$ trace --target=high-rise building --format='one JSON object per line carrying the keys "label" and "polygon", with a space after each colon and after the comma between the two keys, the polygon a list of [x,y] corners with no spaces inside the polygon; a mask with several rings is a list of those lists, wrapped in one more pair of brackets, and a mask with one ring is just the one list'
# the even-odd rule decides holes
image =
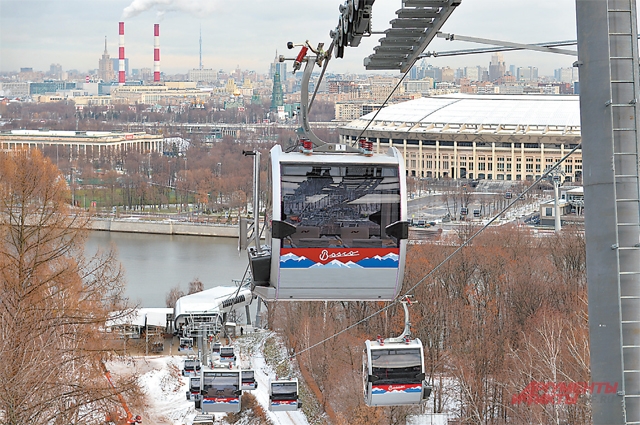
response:
{"label": "high-rise building", "polygon": [[506,67],[502,53],[497,53],[492,55],[489,67],[489,80],[494,81],[503,76],[506,71]]}
{"label": "high-rise building", "polygon": [[188,81],[197,82],[202,82],[211,83],[217,81],[217,71],[212,69],[193,69],[188,71]]}
{"label": "high-rise building", "polygon": [[104,52],[101,59],[99,59],[98,77],[104,81],[110,81],[114,79],[115,75],[113,63],[107,50],[107,38],[105,35],[105,43]]}
{"label": "high-rise building", "polygon": [[273,79],[276,72],[280,73],[280,79],[283,83],[287,80],[286,67],[286,63],[278,61],[278,55],[276,50],[276,55],[273,63],[270,64],[269,73],[269,79]]}
{"label": "high-rise building", "polygon": [[556,81],[567,83],[571,83],[577,81],[578,81],[578,68],[572,68],[559,68],[554,71],[554,76]]}
{"label": "high-rise building", "polygon": [[62,77],[63,73],[62,66],[59,64],[51,64],[50,67],[49,73],[48,73],[51,78],[56,79],[63,79]]}
{"label": "high-rise building", "polygon": [[476,67],[467,67],[464,69],[465,73],[465,77],[469,79],[471,81],[478,81],[479,79],[478,68]]}
{"label": "high-rise building", "polygon": [[438,82],[442,81],[442,73],[441,69],[436,67],[432,67],[430,64],[425,70],[424,73],[424,77],[428,77]]}
{"label": "high-rise building", "polygon": [[528,66],[530,67],[518,67],[516,71],[516,79],[519,81],[538,81],[538,67]]}
{"label": "high-rise building", "polygon": [[453,69],[449,67],[445,67],[441,69],[441,81],[444,82],[452,82],[455,80],[454,69]]}

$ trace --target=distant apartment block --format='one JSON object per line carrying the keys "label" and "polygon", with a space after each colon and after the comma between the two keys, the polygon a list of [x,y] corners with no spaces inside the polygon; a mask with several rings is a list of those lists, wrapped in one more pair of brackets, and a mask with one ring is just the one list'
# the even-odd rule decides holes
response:
{"label": "distant apartment block", "polygon": [[157,103],[176,104],[185,101],[200,100],[205,101],[210,97],[210,93],[196,89],[196,82],[166,82],[162,85],[139,85],[131,86],[129,85],[112,87],[111,94],[114,99],[125,99],[127,103],[134,104],[134,103],[151,104]]}
{"label": "distant apartment block", "polygon": [[446,67],[441,69],[441,81],[444,82],[454,82],[455,78],[454,69],[449,67]]}
{"label": "distant apartment block", "polygon": [[30,82],[4,82],[0,84],[0,94],[7,97],[13,98],[20,97],[20,98],[29,96],[30,92],[29,88]]}
{"label": "distant apartment block", "polygon": [[195,82],[202,82],[211,83],[217,81],[217,76],[218,72],[212,69],[193,69],[188,71],[188,81]]}
{"label": "distant apartment block", "polygon": [[524,86],[520,85],[501,85],[499,86],[498,87],[498,93],[502,94],[515,95],[523,94],[524,92]]}
{"label": "distant apartment block", "polygon": [[566,83],[572,83],[579,80],[578,75],[578,68],[571,67],[573,68],[559,68],[554,71],[554,77],[556,81]]}
{"label": "distant apartment block", "polygon": [[465,68],[464,69],[464,73],[466,77],[467,78],[471,81],[478,81],[479,79],[478,67],[467,67]]}
{"label": "distant apartment block", "polygon": [[428,78],[424,80],[412,80],[403,82],[404,90],[407,93],[421,93],[426,92],[434,88],[434,82],[432,78]]}
{"label": "distant apartment block", "polygon": [[516,77],[518,81],[534,81],[538,80],[538,67],[528,66],[530,67],[518,67],[516,71]]}
{"label": "distant apartment block", "polygon": [[45,81],[43,82],[36,82],[30,83],[29,88],[29,94],[32,96],[36,95],[49,94],[54,94],[61,90],[67,90],[76,88],[76,82],[54,81]]}
{"label": "distant apartment block", "polygon": [[357,119],[364,115],[377,110],[382,106],[381,103],[372,103],[364,101],[343,101],[335,103],[335,119],[338,121],[349,121]]}

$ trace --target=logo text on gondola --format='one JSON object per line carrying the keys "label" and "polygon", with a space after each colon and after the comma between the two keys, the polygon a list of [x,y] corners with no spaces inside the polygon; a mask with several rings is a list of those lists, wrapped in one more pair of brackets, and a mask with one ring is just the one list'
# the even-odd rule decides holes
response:
{"label": "logo text on gondola", "polygon": [[329,253],[328,250],[322,250],[319,257],[321,261],[325,261],[329,259],[343,258],[348,257],[355,257],[359,256],[359,251],[336,252],[333,252]]}

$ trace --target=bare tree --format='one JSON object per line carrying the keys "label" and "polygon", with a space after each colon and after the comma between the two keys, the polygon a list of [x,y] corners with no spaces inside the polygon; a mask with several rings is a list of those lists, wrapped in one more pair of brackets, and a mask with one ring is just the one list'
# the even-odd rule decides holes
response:
{"label": "bare tree", "polygon": [[194,280],[189,283],[188,291],[188,295],[196,293],[201,292],[204,290],[204,286],[203,282],[201,282],[199,278],[196,277]]}
{"label": "bare tree", "polygon": [[175,303],[176,305],[177,300],[185,295],[184,291],[178,286],[174,286],[176,287],[171,288],[170,292],[167,294],[166,299],[166,306],[169,308],[175,308]]}
{"label": "bare tree", "polygon": [[58,169],[37,150],[0,155],[0,413],[0,423],[4,425],[33,424],[89,424],[102,422],[105,411],[100,412],[101,401],[111,397],[107,382],[100,372],[99,363],[108,353],[102,330],[112,310],[123,310],[122,295],[124,287],[120,268],[112,252],[99,253],[92,258],[85,258],[84,249],[88,219],[70,208],[68,188]]}

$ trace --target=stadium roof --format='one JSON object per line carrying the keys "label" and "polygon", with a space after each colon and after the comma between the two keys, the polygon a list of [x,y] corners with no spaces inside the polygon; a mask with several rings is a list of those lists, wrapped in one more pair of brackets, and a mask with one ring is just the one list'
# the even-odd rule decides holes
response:
{"label": "stadium roof", "polygon": [[368,131],[389,131],[410,133],[475,134],[504,134],[567,135],[580,136],[580,113],[578,96],[540,95],[479,95],[452,94],[421,98],[385,107],[375,116],[376,112],[370,113],[340,128],[348,130],[362,130],[375,115],[373,122],[367,127]]}

